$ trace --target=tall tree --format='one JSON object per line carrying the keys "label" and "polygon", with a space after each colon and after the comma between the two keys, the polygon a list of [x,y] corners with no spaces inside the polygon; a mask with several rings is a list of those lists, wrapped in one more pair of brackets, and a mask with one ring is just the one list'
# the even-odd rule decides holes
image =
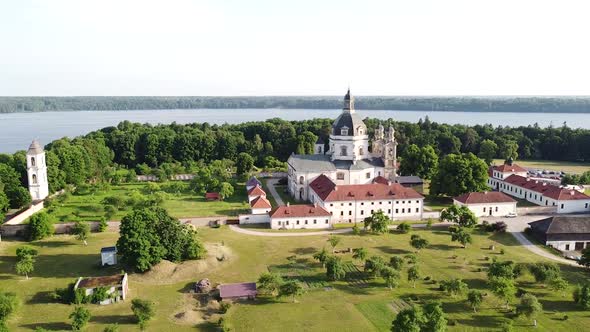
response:
{"label": "tall tree", "polygon": [[530,319],[532,318],[534,321],[533,323],[535,327],[537,325],[535,317],[542,311],[542,305],[535,296],[529,293],[525,293],[521,298],[519,306],[517,304],[516,310],[518,315],[523,315]]}
{"label": "tall tree", "polygon": [[391,332],[397,332],[401,331],[406,332],[421,332],[422,323],[423,325],[425,319],[423,315],[422,309],[418,306],[413,306],[410,308],[399,311],[392,323]]}
{"label": "tall tree", "polygon": [[423,305],[424,321],[421,328],[421,332],[442,332],[446,331],[447,325],[446,315],[443,310],[441,302],[431,302]]}
{"label": "tall tree", "polygon": [[388,227],[392,220],[381,210],[379,210],[374,212],[371,216],[364,218],[364,227],[371,230],[373,233],[380,234],[386,233],[388,231]]}
{"label": "tall tree", "polygon": [[132,304],[131,308],[138,322],[139,326],[141,330],[145,330],[150,319],[152,319],[155,314],[154,306],[152,302],[145,300],[136,298],[132,300]]}
{"label": "tall tree", "polygon": [[481,141],[480,148],[480,150],[478,154],[478,157],[483,159],[487,165],[491,165],[492,162],[497,153],[498,149],[498,145],[493,141],[488,139]]}
{"label": "tall tree", "polygon": [[53,234],[54,230],[52,218],[45,212],[41,211],[32,215],[28,220],[29,227],[28,232],[28,237],[29,241],[40,240]]}
{"label": "tall tree", "polygon": [[76,307],[73,312],[69,315],[69,318],[73,321],[71,322],[72,330],[76,331],[80,331],[86,326],[89,321],[91,317],[91,314],[89,310],[83,307]]}
{"label": "tall tree", "polygon": [[254,158],[250,155],[248,153],[242,152],[243,153],[239,153],[236,162],[236,171],[239,176],[245,175],[249,173],[252,169],[254,165]]}
{"label": "tall tree", "polygon": [[416,286],[416,281],[420,279],[420,273],[419,269],[417,265],[414,265],[409,268],[407,272],[408,281],[412,282],[413,288],[417,287]]}
{"label": "tall tree", "polygon": [[438,169],[431,182],[431,194],[436,195],[444,195],[455,196],[469,192],[482,191],[487,189],[487,165],[481,159],[470,153],[460,155],[454,154],[447,155],[440,161]]}
{"label": "tall tree", "polygon": [[477,312],[477,310],[481,305],[483,302],[483,295],[481,291],[475,290],[470,290],[468,293],[467,297],[467,301],[472,308],[474,312]]}
{"label": "tall tree", "polygon": [[333,256],[329,256],[326,261],[326,267],[327,271],[326,272],[328,280],[335,281],[343,279],[345,277],[346,273],[344,266],[340,258],[338,257]]}
{"label": "tall tree", "polygon": [[440,220],[444,222],[450,222],[455,223],[461,227],[465,227],[470,228],[477,224],[478,220],[474,213],[466,206],[459,206],[454,204],[449,207],[443,210],[440,215]]}

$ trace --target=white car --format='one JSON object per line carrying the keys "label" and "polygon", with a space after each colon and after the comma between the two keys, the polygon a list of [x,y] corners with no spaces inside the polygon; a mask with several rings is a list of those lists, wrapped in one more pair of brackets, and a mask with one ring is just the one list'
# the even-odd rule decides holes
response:
{"label": "white car", "polygon": [[517,213],[512,212],[510,213],[509,213],[505,216],[508,218],[513,218],[517,217]]}

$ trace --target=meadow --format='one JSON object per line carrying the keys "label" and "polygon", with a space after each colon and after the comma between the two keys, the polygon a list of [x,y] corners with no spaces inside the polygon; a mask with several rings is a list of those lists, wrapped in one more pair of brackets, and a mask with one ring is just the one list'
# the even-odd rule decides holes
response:
{"label": "meadow", "polygon": [[[124,202],[115,214],[110,220],[119,220],[133,209],[132,205],[127,202],[129,198],[139,194],[146,194],[148,183],[126,183],[128,184],[111,185],[105,190],[92,191],[81,194],[67,194],[65,198],[56,198],[52,203],[51,214],[57,221],[69,221],[73,216],[81,220],[96,221],[105,215],[103,200],[108,197],[118,197]],[[207,201],[203,196],[187,190],[171,194],[166,194],[162,206],[168,210],[172,216],[179,218],[198,217],[221,216],[225,215],[235,216],[248,210],[248,206],[244,184],[240,183],[235,186],[235,194],[222,201]]]}
{"label": "meadow", "polygon": [[[222,315],[233,331],[387,331],[397,310],[411,304],[440,299],[451,324],[448,331],[499,331],[501,323],[512,314],[503,308],[503,303],[487,290],[485,268],[493,258],[529,263],[547,261],[520,247],[510,234],[473,233],[474,243],[465,249],[451,242],[448,232],[442,229],[412,231],[430,241],[430,246],[417,254],[422,278],[414,288],[406,279],[406,268],[402,269],[400,286],[392,290],[385,287],[383,280],[369,278],[362,272],[362,263],[352,259],[351,254],[338,254],[346,263],[347,279],[336,282],[327,282],[323,268],[311,256],[323,246],[330,250],[326,236],[280,237],[263,237],[244,235],[224,227],[217,229],[199,227],[199,235],[209,248],[208,259],[177,264],[163,262],[146,274],[130,273],[130,296],[152,300],[156,305],[156,316],[148,325],[149,331],[162,331],[172,327],[177,331],[213,331],[217,329],[216,323]],[[55,289],[65,287],[79,276],[93,276],[119,273],[125,267],[100,268],[100,247],[114,245],[118,236],[116,232],[92,233],[87,246],[67,235],[56,236],[30,244],[40,251],[35,271],[29,280],[14,274],[15,249],[24,242],[11,240],[0,242],[0,289],[16,292],[22,304],[8,322],[10,331],[32,331],[38,326],[52,331],[69,330],[68,316],[75,306],[55,303],[48,294]],[[303,281],[308,290],[293,303],[291,298],[279,299],[260,297],[256,300],[234,304],[225,315],[220,314],[210,303],[206,305],[188,292],[194,282],[202,278],[209,278],[214,284],[234,282],[256,281],[260,274],[269,271],[277,272],[286,277]],[[590,316],[572,303],[571,288],[560,295],[535,283],[530,274],[518,279],[517,287],[538,296],[545,309],[538,317],[538,331],[584,330],[590,323]],[[414,251],[409,244],[410,234],[391,233],[384,235],[339,235],[341,242],[336,249],[366,247],[371,255],[378,255],[387,260],[394,255],[405,255]],[[102,331],[109,323],[118,323],[122,331],[138,331],[128,301],[107,306],[85,305],[93,314],[87,331]],[[460,277],[472,288],[487,292],[482,308],[476,314],[466,305],[464,295],[453,298],[438,290],[438,281]],[[564,265],[561,272],[571,285],[589,281],[588,271]],[[526,331],[532,328],[530,319],[516,318],[514,322],[515,331]],[[224,260],[217,259],[222,251]],[[566,313],[569,320],[561,320]]]}

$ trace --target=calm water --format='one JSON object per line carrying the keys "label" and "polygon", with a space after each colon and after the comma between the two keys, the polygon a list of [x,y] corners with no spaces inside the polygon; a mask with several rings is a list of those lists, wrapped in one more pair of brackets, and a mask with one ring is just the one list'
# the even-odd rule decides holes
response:
{"label": "calm water", "polygon": [[[75,137],[103,127],[113,126],[124,120],[135,122],[156,124],[177,122],[178,123],[208,122],[212,124],[237,123],[262,120],[277,117],[287,120],[299,120],[317,118],[336,118],[342,110],[252,109],[201,109],[189,110],[176,110],[103,111],[57,112],[0,114],[0,152],[10,153],[27,148],[33,138],[37,138],[44,144],[64,136]],[[521,113],[467,112],[396,111],[357,111],[362,118],[371,117],[383,119],[393,118],[402,121],[416,122],[427,115],[432,121],[453,124],[465,124],[470,125],[490,123],[494,126],[524,126],[536,123],[543,127],[551,125],[560,126],[565,118],[570,127],[590,128],[590,114]]]}

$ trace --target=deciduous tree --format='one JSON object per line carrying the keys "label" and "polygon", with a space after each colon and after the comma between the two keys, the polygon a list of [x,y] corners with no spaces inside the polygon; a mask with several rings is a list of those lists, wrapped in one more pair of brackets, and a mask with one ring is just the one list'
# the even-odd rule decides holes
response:
{"label": "deciduous tree", "polygon": [[416,286],[416,281],[420,279],[420,273],[419,269],[417,265],[414,265],[409,268],[407,272],[408,280],[408,281],[412,282],[413,288],[417,287]]}
{"label": "deciduous tree", "polygon": [[477,312],[477,310],[481,305],[483,302],[483,293],[477,290],[470,290],[468,293],[467,297],[467,301],[472,308],[474,312]]}
{"label": "deciduous tree", "polygon": [[374,212],[371,216],[364,218],[364,226],[366,229],[370,229],[373,233],[380,234],[386,233],[388,231],[388,227],[392,220],[381,210],[379,210]]}
{"label": "deciduous tree", "polygon": [[295,298],[300,295],[304,293],[304,289],[302,285],[299,281],[295,280],[289,280],[280,285],[279,291],[279,295],[283,297],[291,296],[292,297],[292,301],[295,302]]}
{"label": "deciduous tree", "polygon": [[69,318],[73,321],[71,322],[72,330],[76,331],[80,331],[81,330],[86,326],[89,321],[91,317],[91,314],[89,310],[83,307],[76,307],[73,312],[69,315]]}
{"label": "deciduous tree", "polygon": [[154,306],[152,302],[145,300],[136,298],[132,300],[131,308],[138,322],[139,326],[141,330],[145,330],[150,319],[152,319],[155,314]]}

